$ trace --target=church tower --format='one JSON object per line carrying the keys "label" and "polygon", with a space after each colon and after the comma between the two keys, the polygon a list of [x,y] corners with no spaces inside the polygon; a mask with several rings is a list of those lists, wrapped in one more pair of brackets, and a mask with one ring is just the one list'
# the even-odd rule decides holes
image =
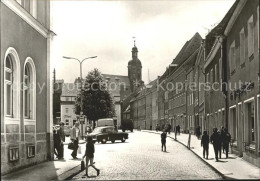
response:
{"label": "church tower", "polygon": [[138,50],[135,44],[135,40],[134,43],[134,47],[132,49],[132,61],[131,59],[128,63],[128,76],[130,83],[130,87],[132,92],[136,90],[137,88],[142,86],[143,83],[142,78],[142,66],[141,62],[138,58]]}

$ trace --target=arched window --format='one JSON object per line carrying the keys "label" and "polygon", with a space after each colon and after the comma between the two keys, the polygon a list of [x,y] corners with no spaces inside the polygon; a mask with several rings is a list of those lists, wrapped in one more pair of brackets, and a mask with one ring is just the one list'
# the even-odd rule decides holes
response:
{"label": "arched window", "polygon": [[10,55],[7,55],[5,65],[5,95],[6,99],[5,104],[5,115],[8,116],[13,117],[13,84],[13,75],[14,69],[12,59]]}
{"label": "arched window", "polygon": [[30,118],[31,107],[30,98],[30,82],[31,84],[30,80],[31,76],[30,78],[30,73],[28,63],[25,66],[24,81],[24,114],[25,118]]}
{"label": "arched window", "polygon": [[20,116],[20,69],[20,64],[19,57],[17,52],[14,48],[10,47],[6,50],[4,62],[4,114],[7,119],[6,120],[18,121],[18,120]]}
{"label": "arched window", "polygon": [[35,66],[33,60],[29,57],[28,57],[25,62],[24,68],[23,93],[24,96],[23,100],[24,112],[24,118],[27,119],[33,120],[35,119],[36,103],[36,73]]}

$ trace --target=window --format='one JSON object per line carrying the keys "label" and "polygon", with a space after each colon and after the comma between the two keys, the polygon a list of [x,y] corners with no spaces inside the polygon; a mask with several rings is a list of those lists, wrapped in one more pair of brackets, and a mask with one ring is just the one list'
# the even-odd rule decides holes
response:
{"label": "window", "polygon": [[5,75],[5,85],[6,99],[5,103],[6,111],[6,116],[10,116],[13,117],[13,70],[14,72],[13,66],[12,59],[10,55],[9,54],[6,58]]}
{"label": "window", "polygon": [[206,83],[210,82],[209,81],[209,73],[207,73],[206,79]]}
{"label": "window", "polygon": [[245,59],[245,38],[244,27],[240,32],[240,65],[244,63]]}
{"label": "window", "polygon": [[35,145],[28,145],[27,148],[27,156],[28,158],[32,158],[35,157]]}
{"label": "window", "polygon": [[253,15],[249,18],[248,23],[248,57],[252,57],[251,56],[254,52],[254,30],[253,19]]}
{"label": "window", "polygon": [[66,101],[69,101],[69,97],[66,97]]}
{"label": "window", "polygon": [[23,85],[23,105],[24,109],[23,110],[23,114],[25,119],[35,119],[36,103],[36,73],[35,66],[33,60],[29,57],[28,57],[25,62],[24,66]]}
{"label": "window", "polygon": [[254,102],[250,102],[252,103],[248,103],[248,109],[249,125],[249,129],[250,139],[250,143],[255,142],[255,125],[254,120],[255,122],[254,111]]}
{"label": "window", "polygon": [[236,64],[235,57],[236,59],[235,54],[235,43],[234,41],[231,45],[230,50],[230,71],[231,73],[235,70],[236,66]]}
{"label": "window", "polygon": [[233,133],[232,136],[234,140],[237,140],[237,119],[236,112],[236,108],[232,108],[234,109],[231,109],[231,113],[232,119],[231,117],[232,123],[232,128],[231,128]]}
{"label": "window", "polygon": [[69,125],[69,120],[66,119],[65,122],[66,125]]}
{"label": "window", "polygon": [[19,160],[19,147],[17,146],[12,146],[14,147],[10,147],[9,150],[9,161],[11,162]]}
{"label": "window", "polygon": [[31,106],[30,101],[31,97],[30,90],[30,73],[28,64],[27,63],[25,67],[24,78],[24,114],[25,118],[30,118],[30,108]]}
{"label": "window", "polygon": [[65,108],[65,112],[68,113],[69,111],[69,109],[67,108]]}

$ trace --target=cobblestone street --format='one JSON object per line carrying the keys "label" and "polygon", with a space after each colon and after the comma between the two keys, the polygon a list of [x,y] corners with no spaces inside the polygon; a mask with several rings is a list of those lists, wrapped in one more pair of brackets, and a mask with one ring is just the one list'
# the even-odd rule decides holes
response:
{"label": "cobblestone street", "polygon": [[136,131],[133,133],[129,133],[129,138],[125,143],[117,142],[113,144],[110,143],[104,144],[95,143],[95,158],[96,166],[101,169],[100,176],[96,177],[96,171],[92,168],[89,169],[89,174],[92,178],[87,178],[84,171],[72,178],[74,180],[82,180],[86,179],[101,180],[111,179],[115,180],[136,179],[155,179],[153,180],[160,179],[221,179],[221,177],[196,156],[185,147],[171,139],[167,137],[167,152],[162,152],[160,145],[160,135]]}

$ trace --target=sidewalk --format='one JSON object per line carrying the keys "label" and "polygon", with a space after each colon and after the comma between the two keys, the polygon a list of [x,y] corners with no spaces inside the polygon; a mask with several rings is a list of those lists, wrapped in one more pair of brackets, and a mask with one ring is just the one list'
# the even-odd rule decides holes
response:
{"label": "sidewalk", "polygon": [[[190,150],[210,166],[224,178],[227,179],[259,179],[260,177],[260,168],[257,167],[247,162],[241,158],[233,154],[229,153],[229,157],[227,160],[225,154],[222,153],[222,159],[218,162],[215,161],[215,156],[213,146],[212,144],[209,144],[209,155],[208,160],[204,159],[202,154],[203,150],[201,146],[201,140],[198,140],[196,136],[195,135],[191,135],[190,146]],[[177,141],[187,147],[189,134],[179,134],[181,135],[177,135]],[[143,130],[141,131],[159,134],[163,133],[160,131],[156,132],[156,131]],[[171,134],[166,134],[171,138],[175,139],[175,134],[173,131]]]}
{"label": "sidewalk", "polygon": [[69,150],[68,147],[69,140],[70,139],[66,138],[66,142],[64,144],[64,160],[59,160],[55,159],[54,161],[49,161],[45,162],[19,170],[3,176],[1,176],[1,180],[24,180],[28,181],[33,180],[31,181],[40,180],[44,181],[51,180],[64,180],[70,177],[79,173],[80,172],[81,164],[81,159],[85,150],[85,142],[82,140],[79,141],[79,145],[81,148],[81,153],[76,156],[80,159],[73,159],[70,154],[72,153],[72,150]]}

